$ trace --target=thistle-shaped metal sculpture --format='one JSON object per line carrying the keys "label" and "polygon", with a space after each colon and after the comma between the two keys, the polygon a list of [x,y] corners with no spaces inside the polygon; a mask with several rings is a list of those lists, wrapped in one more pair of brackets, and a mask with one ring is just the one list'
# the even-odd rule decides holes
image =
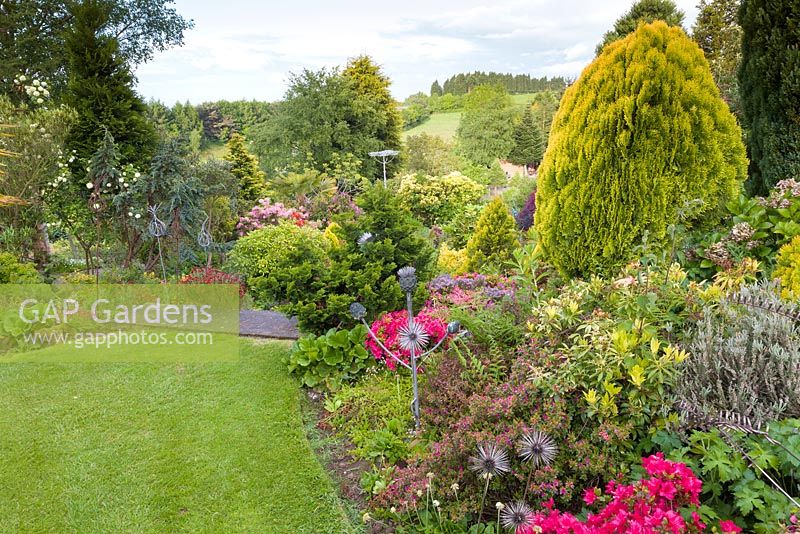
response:
{"label": "thistle-shaped metal sculpture", "polygon": [[213,243],[213,238],[209,230],[209,217],[207,214],[203,222],[202,222],[200,230],[197,237],[197,244],[207,253],[207,266],[211,267],[211,250]]}
{"label": "thistle-shaped metal sculpture", "polygon": [[162,270],[162,281],[166,284],[166,274],[161,247],[161,238],[167,235],[167,227],[165,223],[158,218],[157,213],[159,205],[150,205],[147,209],[151,217],[151,221],[148,225],[148,233],[157,239],[158,253],[160,263]]}
{"label": "thistle-shaped metal sculpture", "polygon": [[418,373],[420,364],[432,353],[441,346],[448,337],[460,336],[464,333],[458,320],[447,324],[447,333],[431,348],[426,351],[423,350],[431,338],[416,319],[413,313],[413,295],[417,282],[416,270],[412,267],[404,267],[399,270],[397,274],[400,287],[405,292],[408,317],[408,323],[400,329],[398,342],[403,349],[409,352],[410,362],[406,363],[401,357],[388,349],[372,331],[365,319],[367,310],[361,303],[353,303],[350,307],[351,316],[358,321],[362,322],[367,328],[368,334],[388,356],[404,367],[410,370],[412,376],[413,400],[411,404],[411,408],[415,421],[415,426],[418,430],[420,426],[420,415],[418,381]]}

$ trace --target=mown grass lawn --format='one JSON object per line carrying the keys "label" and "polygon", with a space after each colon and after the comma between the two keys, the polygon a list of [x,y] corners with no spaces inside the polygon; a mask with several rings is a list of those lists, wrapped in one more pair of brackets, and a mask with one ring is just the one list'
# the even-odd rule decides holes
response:
{"label": "mown grass lawn", "polygon": [[79,533],[178,532],[343,533],[352,530],[331,482],[311,450],[302,427],[299,386],[290,379],[280,361],[289,344],[244,344],[240,363],[175,364],[0,364],[0,532],[75,532]]}

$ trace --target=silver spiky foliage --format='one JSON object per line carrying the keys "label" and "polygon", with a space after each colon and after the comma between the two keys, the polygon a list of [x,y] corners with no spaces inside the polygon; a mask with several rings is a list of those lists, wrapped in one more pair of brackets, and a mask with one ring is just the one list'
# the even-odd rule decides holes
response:
{"label": "silver spiky foliage", "polygon": [[476,454],[469,459],[470,468],[481,478],[490,478],[500,476],[510,471],[510,464],[507,451],[502,447],[493,443],[482,443],[477,446]]}
{"label": "silver spiky foliage", "polygon": [[426,346],[430,338],[430,337],[421,325],[414,320],[410,324],[402,326],[399,330],[398,335],[398,341],[401,348],[408,352],[414,351],[418,355],[425,346]]}
{"label": "silver spiky foliage", "polygon": [[718,307],[705,309],[703,317],[692,332],[686,345],[687,351],[693,356],[684,362],[675,390],[678,401],[697,408],[707,414],[734,412],[752,423],[758,424],[777,419],[800,417],[800,313],[781,302],[774,286],[761,284],[742,287],[738,293],[721,302]]}
{"label": "silver spiky foliage", "polygon": [[523,435],[518,444],[518,449],[520,456],[524,461],[533,463],[534,468],[550,465],[553,461],[558,452],[558,447],[553,439],[545,433],[540,431],[530,431]]}
{"label": "silver spiky foliage", "polygon": [[514,532],[523,527],[532,525],[532,520],[533,510],[524,502],[519,501],[507,504],[500,512],[500,521],[503,527]]}
{"label": "silver spiky foliage", "polygon": [[417,280],[416,271],[414,267],[408,266],[400,269],[397,274],[399,284],[401,288],[404,292],[412,292],[417,284]]}

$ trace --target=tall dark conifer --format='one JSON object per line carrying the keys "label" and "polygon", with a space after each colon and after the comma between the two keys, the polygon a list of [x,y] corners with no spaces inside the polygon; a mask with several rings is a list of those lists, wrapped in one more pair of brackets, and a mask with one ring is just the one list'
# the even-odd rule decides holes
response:
{"label": "tall dark conifer", "polygon": [[85,0],[71,5],[73,22],[65,37],[66,52],[68,59],[69,80],[65,100],[79,115],[67,138],[67,148],[75,151],[80,159],[86,161],[98,150],[106,130],[113,136],[120,153],[122,164],[132,163],[142,168],[146,166],[153,154],[156,143],[155,130],[146,118],[146,106],[133,89],[134,79],[129,67],[119,52],[119,43],[116,38],[105,33],[109,19],[111,5],[101,0]]}
{"label": "tall dark conifer", "polygon": [[739,13],[739,21],[742,28],[742,60],[739,72],[739,83],[745,127],[748,131],[748,145],[751,161],[748,188],[752,193],[763,194],[781,179],[800,177],[800,47],[800,26],[796,23],[800,18],[800,0],[744,0]]}
{"label": "tall dark conifer", "polygon": [[544,151],[545,143],[544,137],[541,130],[535,120],[530,106],[527,106],[521,120],[515,128],[513,136],[514,144],[508,159],[513,163],[517,165],[529,165],[538,166],[542,159]]}

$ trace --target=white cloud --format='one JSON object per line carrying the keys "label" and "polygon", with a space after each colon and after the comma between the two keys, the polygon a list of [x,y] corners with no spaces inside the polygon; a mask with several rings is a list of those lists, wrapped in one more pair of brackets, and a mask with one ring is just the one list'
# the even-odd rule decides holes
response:
{"label": "white cloud", "polygon": [[[289,71],[344,64],[348,58],[364,53],[371,55],[394,81],[393,91],[399,99],[419,90],[426,91],[434,79],[442,80],[455,73],[473,70],[493,70],[540,75],[562,75],[575,77],[592,58],[595,45],[617,17],[627,10],[633,0],[496,0],[491,6],[481,0],[417,0],[391,5],[361,0],[338,1],[306,0],[279,3],[254,0],[226,0],[224,10],[216,0],[176,0],[177,11],[195,20],[196,28],[187,33],[185,46],[159,54],[154,61],[137,69],[140,93],[170,102],[177,100],[203,101],[224,98],[280,99]],[[689,26],[696,11],[693,0],[678,0],[679,6],[687,12]]]}

